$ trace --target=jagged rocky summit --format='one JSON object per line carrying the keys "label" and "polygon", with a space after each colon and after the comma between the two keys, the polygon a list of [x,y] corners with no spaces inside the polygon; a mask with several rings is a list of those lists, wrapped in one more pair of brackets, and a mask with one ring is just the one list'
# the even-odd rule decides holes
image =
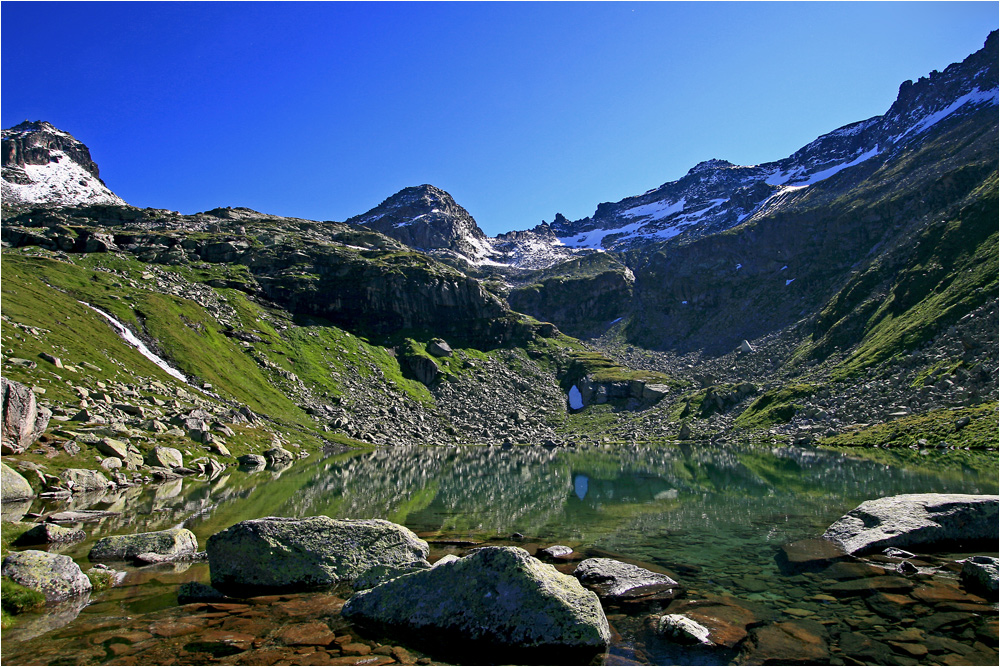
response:
{"label": "jagged rocky summit", "polygon": [[104,205],[125,206],[126,202],[112,192],[100,178],[98,166],[93,160],[87,146],[69,134],[44,121],[26,121],[16,126],[2,131],[2,195],[5,205],[49,205],[53,206]]}
{"label": "jagged rocky summit", "polygon": [[456,203],[450,194],[432,185],[425,185],[404,188],[364,214],[351,218],[346,222],[365,226],[419,250],[448,250],[474,260],[481,260],[493,252],[485,234],[468,211]]}

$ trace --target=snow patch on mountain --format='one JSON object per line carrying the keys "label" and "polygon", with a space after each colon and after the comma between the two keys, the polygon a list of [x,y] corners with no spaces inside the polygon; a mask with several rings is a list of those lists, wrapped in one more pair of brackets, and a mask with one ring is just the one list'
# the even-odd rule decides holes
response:
{"label": "snow patch on mountain", "polygon": [[99,177],[99,170],[87,147],[71,135],[44,121],[26,121],[2,132],[3,154],[2,180],[0,187],[4,201],[8,204],[62,206],[95,205],[127,205],[124,201],[108,189]]}
{"label": "snow patch on mountain", "polygon": [[[127,205],[124,201],[112,192],[99,180],[61,151],[51,149],[50,154],[52,162],[42,165],[26,164],[18,170],[25,175],[24,183],[9,182],[6,173],[2,183],[4,200],[27,204],[46,204],[60,206],[89,205]],[[16,171],[18,167],[7,167],[5,172]]]}
{"label": "snow patch on mountain", "polygon": [[958,98],[946,107],[925,116],[918,122],[912,125],[902,133],[892,138],[893,143],[897,143],[910,134],[918,134],[924,132],[934,125],[948,117],[967,104],[975,106],[986,103],[997,105],[1000,89],[996,88],[984,91],[977,87],[970,92]]}

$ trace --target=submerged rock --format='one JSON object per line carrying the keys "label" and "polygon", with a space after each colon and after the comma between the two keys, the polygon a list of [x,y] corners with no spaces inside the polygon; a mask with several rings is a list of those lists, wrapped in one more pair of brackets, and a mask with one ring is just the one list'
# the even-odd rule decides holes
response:
{"label": "submerged rock", "polygon": [[196,553],[198,549],[197,538],[190,530],[183,528],[174,528],[169,530],[127,535],[118,535],[101,538],[90,551],[89,557],[90,561],[113,561],[134,559],[141,554],[152,553],[164,556],[175,557]]}
{"label": "submerged rock", "polygon": [[739,664],[752,665],[785,664],[828,664],[830,658],[826,630],[820,623],[803,620],[796,620],[786,622],[770,623],[754,629],[750,637],[744,644]]}
{"label": "submerged rock", "polygon": [[417,639],[431,637],[450,645],[473,643],[507,650],[587,649],[593,651],[605,649],[610,640],[610,630],[597,596],[584,588],[577,580],[534,558],[518,547],[486,547],[466,557],[441,564],[429,570],[402,576],[351,597],[342,612],[345,617]]}
{"label": "submerged rock", "polygon": [[657,631],[663,636],[673,641],[684,644],[700,644],[706,646],[715,646],[710,637],[710,630],[696,621],[682,614],[668,614],[657,618]]}
{"label": "submerged rock", "polygon": [[198,582],[186,582],[179,587],[177,592],[178,604],[181,605],[200,602],[228,602],[233,599],[228,597],[211,586]]}
{"label": "submerged rock", "polygon": [[970,543],[998,539],[998,519],[1000,515],[1000,495],[942,494],[905,494],[866,501],[831,525],[823,536],[852,555],[893,547],[937,546],[963,542]]}
{"label": "submerged rock", "polygon": [[59,601],[88,593],[92,588],[91,582],[78,565],[68,556],[33,550],[10,553],[2,562],[2,575],[9,577],[15,582],[43,593],[47,601]]}
{"label": "submerged rock", "polygon": [[990,599],[996,600],[998,596],[998,558],[987,556],[974,556],[967,559],[963,564],[961,572],[961,580],[967,589],[974,593],[978,593]]}
{"label": "submerged rock", "polygon": [[805,539],[782,545],[775,557],[776,561],[783,573],[791,574],[803,571],[818,570],[826,568],[848,558],[846,552],[838,545],[828,540],[820,539]]}
{"label": "submerged rock", "polygon": [[325,516],[298,518],[270,517],[240,522],[210,537],[206,545],[210,564],[212,585],[220,588],[228,586],[250,586],[267,588],[300,589],[331,585],[343,580],[354,580],[374,566],[404,567],[416,563],[427,566],[428,545],[407,528],[384,520],[335,520]]}

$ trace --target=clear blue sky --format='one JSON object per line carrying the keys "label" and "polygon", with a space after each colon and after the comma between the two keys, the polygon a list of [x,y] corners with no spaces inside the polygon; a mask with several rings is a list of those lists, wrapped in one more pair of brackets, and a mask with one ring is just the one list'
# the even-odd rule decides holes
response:
{"label": "clear blue sky", "polygon": [[783,158],[825,131],[887,111],[901,83],[943,68],[977,50],[998,23],[998,2],[668,3],[46,3],[4,1],[0,7],[3,128],[27,119],[48,121],[88,144],[108,186],[130,203],[191,213],[227,205],[319,220],[341,220],[366,211],[403,187],[429,182],[448,191],[469,210],[488,234],[530,227],[560,212],[573,219],[590,215],[600,201],[615,201],[677,179],[698,162],[713,157],[748,165]]}

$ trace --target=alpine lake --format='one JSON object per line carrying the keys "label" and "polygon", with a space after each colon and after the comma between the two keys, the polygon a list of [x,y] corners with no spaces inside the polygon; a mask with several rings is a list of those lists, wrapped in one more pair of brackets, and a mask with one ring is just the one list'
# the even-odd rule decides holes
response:
{"label": "alpine lake", "polygon": [[[44,514],[69,509],[107,510],[99,520],[71,525],[87,531],[87,541],[53,549],[73,557],[87,571],[90,546],[101,536],[185,527],[195,532],[202,549],[210,536],[242,520],[270,516],[386,519],[409,527],[430,544],[429,561],[484,545],[516,545],[533,554],[558,543],[575,550],[567,559],[546,561],[569,574],[584,557],[611,557],[670,575],[684,587],[677,599],[604,607],[613,633],[609,651],[593,656],[590,664],[922,664],[997,664],[997,604],[963,590],[955,561],[974,553],[997,556],[996,543],[962,553],[920,553],[910,560],[919,571],[904,577],[895,571],[901,559],[878,554],[844,563],[792,569],[781,558],[783,544],[820,537],[829,525],[865,500],[906,493],[998,493],[997,452],[833,449],[729,444],[654,445],[589,443],[573,447],[509,446],[504,447],[398,448],[316,454],[284,468],[253,471],[230,468],[213,479],[193,477],[123,490],[109,496],[4,508],[4,512]],[[354,627],[338,613],[351,588],[261,596],[222,603],[178,604],[177,589],[185,582],[211,583],[207,561],[136,566],[109,564],[127,574],[118,586],[37,614],[22,615],[2,636],[2,664],[153,665],[190,664],[492,664],[489,651],[407,644]],[[715,647],[677,644],[654,632],[649,617],[675,612],[710,618],[723,642]]]}

